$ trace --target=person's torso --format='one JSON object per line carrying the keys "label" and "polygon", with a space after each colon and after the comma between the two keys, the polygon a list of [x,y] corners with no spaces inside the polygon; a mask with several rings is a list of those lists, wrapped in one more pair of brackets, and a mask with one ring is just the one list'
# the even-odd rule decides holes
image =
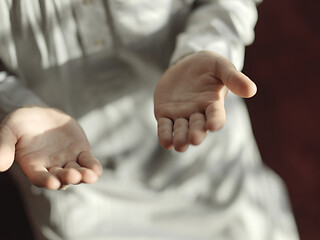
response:
{"label": "person's torso", "polygon": [[191,5],[191,1],[181,1],[163,0],[151,1],[143,0],[135,1],[107,0],[51,1],[26,0],[22,1],[7,1],[0,3],[0,13],[3,19],[0,29],[0,35],[3,40],[0,46],[0,52],[2,60],[17,73],[27,86],[49,105],[57,107],[76,117],[80,117],[91,110],[132,94],[141,96],[141,90],[151,91],[161,72],[168,62],[174,43],[174,36],[183,16]]}

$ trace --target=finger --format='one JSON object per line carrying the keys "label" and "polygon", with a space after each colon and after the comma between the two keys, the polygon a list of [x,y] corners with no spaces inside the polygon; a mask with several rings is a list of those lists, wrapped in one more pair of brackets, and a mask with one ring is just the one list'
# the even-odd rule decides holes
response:
{"label": "finger", "polygon": [[172,147],[173,131],[173,124],[171,120],[167,118],[160,118],[158,121],[158,138],[161,145],[164,149],[169,149]]}
{"label": "finger", "polygon": [[79,154],[78,159],[77,161],[80,166],[86,168],[90,169],[98,176],[100,176],[101,175],[103,170],[101,165],[100,163],[93,155],[90,151],[84,151]]}
{"label": "finger", "polygon": [[247,98],[251,97],[255,95],[257,91],[257,88],[254,82],[252,81],[245,75],[236,69],[234,65],[227,59],[221,56],[220,56],[216,62],[216,74],[218,78],[222,81],[227,88],[235,94],[242,97]]}
{"label": "finger", "polygon": [[173,145],[176,151],[183,152],[187,150],[189,142],[188,141],[188,120],[183,118],[178,118],[174,123],[174,124]]}
{"label": "finger", "polygon": [[59,167],[53,167],[49,169],[49,172],[53,175],[58,178],[62,185],[77,184],[81,182],[82,177],[79,171],[76,170],[72,168],[66,169]]}
{"label": "finger", "polygon": [[206,133],[207,131],[205,126],[206,122],[205,117],[203,114],[199,113],[195,113],[190,116],[189,125],[189,139],[190,143],[194,145],[198,145],[202,142],[206,135]]}
{"label": "finger", "polygon": [[25,169],[25,173],[30,180],[33,184],[39,187],[42,187],[50,189],[55,190],[60,188],[61,184],[58,178],[49,172],[48,171],[45,167],[41,166],[34,166],[27,169]]}
{"label": "finger", "polygon": [[224,101],[222,100],[218,100],[220,101],[215,101],[209,104],[206,109],[206,128],[211,131],[215,131],[221,129],[225,123],[226,119],[226,115],[224,105]]}
{"label": "finger", "polygon": [[97,181],[98,177],[96,173],[90,169],[83,167],[82,167],[77,163],[73,161],[68,163],[67,163],[64,168],[67,169],[74,169],[80,172],[80,173],[82,177],[81,182],[86,183],[93,183]]}
{"label": "finger", "polygon": [[12,132],[10,128],[5,125],[1,125],[0,128],[0,172],[6,171],[6,170],[10,168],[13,163],[14,159],[15,151],[15,146],[17,142],[17,138],[16,137]]}

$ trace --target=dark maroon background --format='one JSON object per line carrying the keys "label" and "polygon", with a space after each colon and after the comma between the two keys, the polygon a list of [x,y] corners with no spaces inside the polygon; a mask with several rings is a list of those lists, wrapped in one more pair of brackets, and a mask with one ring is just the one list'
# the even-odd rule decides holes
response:
{"label": "dark maroon background", "polygon": [[247,54],[244,72],[250,76],[258,85],[258,93],[254,98],[247,101],[256,138],[264,161],[276,171],[284,180],[288,187],[294,213],[302,240],[316,240],[320,239],[320,121],[320,103],[319,99],[320,89],[320,0],[265,0],[259,7],[260,18],[256,27],[256,39],[254,44],[247,48]]}
{"label": "dark maroon background", "polygon": [[[259,7],[259,19],[256,29],[256,40],[254,44],[247,48],[246,62],[244,72],[252,78],[258,85],[258,93],[254,98],[247,101],[256,138],[264,161],[282,177],[287,185],[291,199],[292,205],[302,240],[318,240],[320,235],[320,140],[320,101],[318,101],[320,86],[319,72],[320,68],[320,0],[265,0]],[[0,177],[0,239],[32,239],[29,228],[18,193],[5,172]]]}

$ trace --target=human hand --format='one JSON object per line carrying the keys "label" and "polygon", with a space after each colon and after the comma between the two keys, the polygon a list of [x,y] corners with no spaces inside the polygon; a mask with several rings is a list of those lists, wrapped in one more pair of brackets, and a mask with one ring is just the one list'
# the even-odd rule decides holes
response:
{"label": "human hand", "polygon": [[256,85],[246,76],[237,70],[231,62],[222,56],[212,52],[206,51],[202,51],[187,56],[173,65],[163,74],[156,87],[154,94],[154,106],[155,116],[158,123],[158,136],[160,144],[166,149],[170,149],[173,146],[176,151],[182,152],[186,150],[190,144],[195,145],[199,145],[205,137],[208,131],[212,131],[219,130],[224,124],[226,120],[226,115],[224,107],[224,100],[227,94],[228,90],[239,96],[246,98],[251,97],[256,94]]}
{"label": "human hand", "polygon": [[0,126],[0,171],[5,171],[10,168],[14,160],[17,162],[24,173],[34,185],[51,189],[59,189],[66,185],[84,183],[94,183],[102,172],[102,168],[98,160],[92,155],[88,141],[80,125],[72,118],[59,110],[51,108],[35,107],[27,107],[15,110],[4,119]]}

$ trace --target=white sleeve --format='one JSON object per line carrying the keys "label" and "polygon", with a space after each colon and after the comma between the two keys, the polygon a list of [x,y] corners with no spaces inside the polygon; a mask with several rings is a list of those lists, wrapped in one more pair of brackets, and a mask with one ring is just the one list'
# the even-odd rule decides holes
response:
{"label": "white sleeve", "polygon": [[8,0],[9,1],[0,1],[0,120],[9,113],[18,108],[27,105],[45,105],[31,90],[27,89],[17,76],[9,73],[8,68],[11,69],[15,68],[17,65],[17,61],[15,49],[11,31],[10,14],[10,10],[12,5],[12,1]]}
{"label": "white sleeve", "polygon": [[251,44],[254,39],[254,29],[257,19],[257,9],[256,5],[259,0],[205,0],[201,1],[196,1],[196,6],[191,12],[186,25],[185,31],[178,35],[175,50],[171,59],[171,63],[173,63],[185,55],[202,50],[208,50],[216,52],[226,57],[235,65],[238,70],[241,70],[243,66],[245,46]]}
{"label": "white sleeve", "polygon": [[9,113],[20,107],[30,105],[34,105],[43,106],[46,104],[36,96],[33,92],[26,88],[21,85],[19,79],[16,77],[7,73],[6,71],[0,71],[0,121]]}

